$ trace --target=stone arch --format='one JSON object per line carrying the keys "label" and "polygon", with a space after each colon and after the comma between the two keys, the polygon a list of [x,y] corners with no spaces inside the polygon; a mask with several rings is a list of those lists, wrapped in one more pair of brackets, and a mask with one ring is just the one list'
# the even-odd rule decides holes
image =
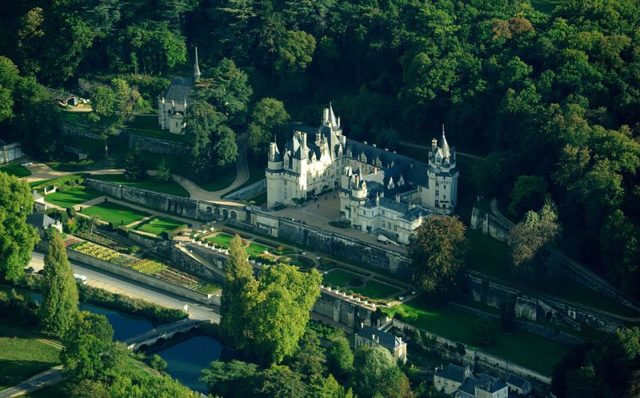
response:
{"label": "stone arch", "polygon": [[206,208],[206,212],[209,214],[213,213],[212,212],[212,208],[211,206],[207,206]]}
{"label": "stone arch", "polygon": [[220,213],[220,209],[219,207],[215,207],[214,209],[214,213],[216,216],[220,216],[221,212]]}
{"label": "stone arch", "polygon": [[230,214],[230,218],[234,220],[237,219],[237,215],[236,211],[231,211]]}
{"label": "stone arch", "polygon": [[223,218],[226,219],[227,219],[229,215],[229,211],[227,209],[223,209],[222,214],[223,214]]}

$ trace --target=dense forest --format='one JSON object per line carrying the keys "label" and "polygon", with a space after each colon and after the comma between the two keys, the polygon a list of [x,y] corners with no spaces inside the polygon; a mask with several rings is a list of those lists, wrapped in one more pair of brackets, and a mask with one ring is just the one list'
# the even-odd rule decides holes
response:
{"label": "dense forest", "polygon": [[[248,114],[257,100],[267,96],[282,100],[293,119],[318,124],[320,105],[332,100],[350,137],[393,147],[400,140],[427,144],[445,122],[450,139],[460,150],[484,156],[471,175],[479,196],[497,196],[507,207],[518,179],[518,189],[542,199],[532,205],[539,208],[547,195],[557,204],[566,250],[639,298],[640,294],[639,246],[640,224],[640,111],[640,4],[634,0],[566,0],[550,13],[538,11],[528,1],[454,0],[60,0],[38,1],[6,0],[0,18],[0,53],[13,62],[0,62],[0,137],[20,137],[31,151],[45,155],[56,140],[56,116],[44,112],[40,85],[75,90],[81,77],[122,76],[132,85],[160,76],[191,73],[192,50],[197,44],[205,78],[226,57],[249,76],[253,101],[242,111]],[[245,119],[239,117],[231,127],[243,129]],[[529,209],[511,209],[516,219]]]}

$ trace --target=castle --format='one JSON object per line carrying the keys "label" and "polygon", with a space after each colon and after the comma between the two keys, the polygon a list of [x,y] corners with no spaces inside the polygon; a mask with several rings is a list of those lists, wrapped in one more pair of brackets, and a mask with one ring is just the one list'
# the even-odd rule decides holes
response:
{"label": "castle", "polygon": [[455,148],[448,146],[443,126],[442,136],[439,142],[434,137],[426,164],[391,151],[349,139],[343,134],[340,121],[330,106],[324,109],[320,128],[298,127],[281,152],[275,142],[270,143],[266,173],[268,207],[299,204],[323,192],[338,190],[340,198],[340,216],[355,229],[371,233],[381,234],[401,243],[408,243],[410,235],[421,223],[424,218],[432,214],[450,214],[456,207],[458,174]]}
{"label": "castle", "polygon": [[185,119],[188,106],[191,104],[191,95],[193,91],[194,84],[198,82],[201,76],[198,60],[197,46],[195,52],[194,73],[192,78],[175,77],[172,81],[164,96],[158,97],[158,109],[159,125],[162,130],[169,130],[170,133],[177,134],[183,134],[186,126]]}

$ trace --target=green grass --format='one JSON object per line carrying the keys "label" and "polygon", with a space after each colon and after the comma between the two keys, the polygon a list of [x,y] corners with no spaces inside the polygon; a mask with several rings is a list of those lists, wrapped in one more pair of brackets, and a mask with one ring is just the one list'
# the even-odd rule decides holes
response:
{"label": "green grass", "polygon": [[161,129],[158,122],[158,114],[138,114],[130,121],[125,126],[130,133],[176,142],[188,142],[188,136],[181,134],[173,134],[166,130]]}
{"label": "green grass", "polygon": [[114,226],[127,225],[136,221],[142,220],[145,217],[149,215],[141,211],[112,202],[104,202],[90,207],[83,210],[83,214],[91,216],[113,224]]}
{"label": "green grass", "polygon": [[45,196],[45,201],[64,208],[72,207],[93,199],[104,194],[84,186],[77,186],[64,190],[60,190],[54,193]]}
{"label": "green grass", "polygon": [[[403,320],[408,323],[429,331],[446,338],[473,346],[474,336],[474,326],[479,318],[458,309],[445,306],[441,306],[431,303],[424,299],[419,298],[384,311],[390,314],[400,314]],[[485,347],[480,350],[536,371],[549,376],[554,368],[570,347],[540,337],[522,332],[503,333],[499,332],[494,345],[490,347]]]}
{"label": "green grass", "polygon": [[90,124],[89,117],[90,112],[75,112],[67,111],[62,113],[62,118],[64,122],[73,124],[86,125]]}
{"label": "green grass", "polygon": [[30,176],[32,174],[30,170],[27,168],[19,164],[7,164],[9,165],[2,166],[0,167],[0,171],[19,178]]}
{"label": "green grass", "polygon": [[221,246],[225,248],[228,248],[231,240],[233,237],[232,235],[225,233],[218,233],[214,235],[206,238],[207,241],[219,246]]}
{"label": "green grass", "polygon": [[249,256],[258,256],[268,250],[271,252],[275,251],[274,249],[264,245],[251,242],[247,248],[247,252]]}
{"label": "green grass", "polygon": [[0,325],[0,390],[4,388],[13,386],[36,374],[51,368],[59,363],[59,349],[39,340],[34,337],[36,334],[20,328],[16,328],[4,325]]}
{"label": "green grass", "polygon": [[127,186],[156,192],[168,194],[181,197],[189,197],[189,192],[179,184],[173,181],[164,182],[156,180],[150,177],[148,177],[141,181],[130,181],[125,179],[123,174],[105,174],[103,175],[92,175],[91,178],[99,180],[121,184]]}
{"label": "green grass", "polygon": [[237,174],[237,170],[235,164],[226,166],[217,170],[213,173],[210,174],[216,178],[204,180],[200,179],[195,179],[194,182],[200,187],[208,191],[212,192],[224,189],[231,185],[235,179]]}
{"label": "green grass", "polygon": [[468,230],[466,234],[469,244],[469,250],[466,256],[465,262],[468,268],[498,278],[503,279],[506,275],[510,275],[512,266],[510,259],[509,246],[487,235],[482,234],[481,230]]}
{"label": "green grass", "polygon": [[374,299],[383,299],[400,292],[400,288],[389,285],[373,280],[368,280],[361,286],[351,286],[350,283],[359,279],[364,279],[358,274],[340,269],[334,269],[323,275],[323,283],[326,285],[331,285],[336,286],[350,290],[357,294]]}
{"label": "green grass", "polygon": [[153,234],[158,236],[167,231],[173,231],[186,225],[186,224],[180,221],[168,218],[160,217],[156,217],[146,222],[139,225],[134,229],[141,231]]}

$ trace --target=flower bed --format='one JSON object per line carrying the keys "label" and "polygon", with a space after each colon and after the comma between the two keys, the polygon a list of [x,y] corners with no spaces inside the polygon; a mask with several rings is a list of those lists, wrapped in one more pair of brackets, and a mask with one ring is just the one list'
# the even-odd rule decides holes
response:
{"label": "flower bed", "polygon": [[167,265],[157,261],[148,259],[140,259],[133,257],[124,255],[113,250],[87,241],[77,241],[68,245],[69,248],[79,252],[122,267],[128,268],[146,275],[152,276],[167,282],[173,283],[204,294],[210,294],[220,290],[220,287],[212,283],[206,282],[190,275],[171,268]]}

